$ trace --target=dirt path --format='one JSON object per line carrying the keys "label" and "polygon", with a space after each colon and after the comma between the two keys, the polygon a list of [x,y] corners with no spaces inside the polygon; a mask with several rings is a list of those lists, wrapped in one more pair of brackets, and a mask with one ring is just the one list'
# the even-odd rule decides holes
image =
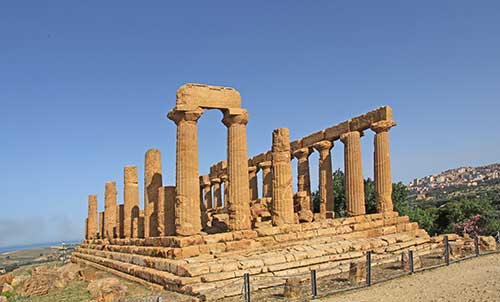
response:
{"label": "dirt path", "polygon": [[439,268],[431,271],[421,272],[414,275],[397,279],[365,289],[332,297],[324,298],[318,301],[331,302],[361,302],[382,301],[386,302],[419,301],[452,301],[456,302],[469,301],[500,301],[500,254],[496,254],[469,260],[459,263],[452,264],[448,267]]}

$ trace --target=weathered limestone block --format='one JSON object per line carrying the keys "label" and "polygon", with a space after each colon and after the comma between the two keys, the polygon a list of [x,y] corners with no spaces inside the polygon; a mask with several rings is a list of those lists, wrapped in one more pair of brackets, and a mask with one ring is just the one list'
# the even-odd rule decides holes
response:
{"label": "weathered limestone block", "polygon": [[95,239],[97,238],[98,228],[98,214],[97,195],[89,195],[88,198],[88,212],[87,231],[87,235],[88,233],[87,239]]}
{"label": "weathered limestone block", "polygon": [[259,168],[256,166],[249,166],[249,170],[248,168],[249,174],[249,184],[250,196],[250,200],[253,201],[258,199],[258,182],[257,173]]}
{"label": "weathered limestone block", "polygon": [[161,154],[159,150],[155,149],[151,149],[146,152],[145,157],[144,186],[144,211],[145,215],[144,220],[144,234],[145,238],[158,236],[157,232],[158,228],[157,226],[158,194],[158,190],[162,185],[162,175]]}
{"label": "weathered limestone block", "polygon": [[209,85],[188,83],[182,86],[177,90],[176,97],[176,105],[177,109],[186,108],[191,109],[199,107],[204,108],[220,109],[233,108],[241,108],[241,97],[238,91],[231,87],[213,86]]}
{"label": "weathered limestone block", "polygon": [[313,147],[318,151],[320,155],[319,160],[319,184],[320,206],[320,214],[321,218],[334,218],[334,200],[332,170],[331,150],[333,147],[333,143],[329,141],[321,141],[314,144]]}
{"label": "weathered limestone block", "polygon": [[175,235],[175,186],[163,186],[158,189],[159,190],[158,195],[158,236],[171,236]]}
{"label": "weathered limestone block", "polygon": [[123,232],[124,238],[132,238],[132,220],[137,217],[139,217],[139,200],[138,177],[137,166],[126,166],[124,169],[124,215]]}
{"label": "weathered limestone block", "polygon": [[296,277],[292,278],[287,278],[285,282],[283,296],[286,298],[296,298],[301,297],[302,293],[302,289],[303,285],[300,278],[299,277]]}
{"label": "weathered limestone block", "polygon": [[357,261],[359,262],[352,262],[350,263],[349,272],[349,279],[352,284],[358,284],[366,281],[366,263],[362,261]]}
{"label": "weathered limestone block", "polygon": [[495,238],[491,236],[479,236],[479,243],[481,250],[489,251],[493,251],[496,250],[497,246],[497,244]]}
{"label": "weathered limestone block", "polygon": [[248,159],[246,125],[248,121],[248,112],[243,109],[229,109],[224,111],[224,117],[222,121],[228,130],[227,150],[228,190],[228,194],[229,202],[227,206],[229,217],[229,230],[242,230],[251,228],[250,201],[249,188]]}
{"label": "weathered limestone block", "polygon": [[265,198],[272,198],[272,162],[270,161],[265,161],[260,163],[259,162],[259,166],[262,170],[262,197]]}
{"label": "weathered limestone block", "polygon": [[117,203],[116,199],[117,195],[116,188],[116,182],[106,182],[105,187],[105,199],[104,222],[104,238],[110,239],[114,238],[115,231],[116,225]]}
{"label": "weathered limestone block", "polygon": [[273,131],[272,160],[272,208],[271,210],[273,225],[291,224],[295,222],[294,215],[293,195],[292,186],[292,175],[290,142],[289,129],[287,128],[279,128]]}
{"label": "weathered limestone block", "polygon": [[300,222],[311,222],[314,218],[313,211],[312,213],[311,207],[312,209],[311,202],[311,196],[305,191],[298,191],[294,196],[294,200],[297,207],[298,204],[298,217]]}
{"label": "weathered limestone block", "polygon": [[345,146],[344,150],[345,176],[345,185],[347,204],[347,214],[350,216],[365,215],[365,204],[364,183],[362,167],[362,159],[360,137],[360,132],[355,131],[342,134],[341,139]]}
{"label": "weathered limestone block", "polygon": [[187,236],[201,232],[201,226],[200,192],[198,166],[198,157],[197,120],[201,117],[203,110],[199,108],[198,109],[187,111],[174,110],[169,112],[168,117],[176,123],[177,127],[176,166],[176,234],[183,236]]}
{"label": "weathered limestone block", "polygon": [[393,121],[387,120],[382,120],[371,125],[371,129],[375,132],[374,147],[374,175],[377,211],[379,213],[393,210],[392,195],[392,186],[391,167],[390,152],[389,135],[388,130],[397,124]]}

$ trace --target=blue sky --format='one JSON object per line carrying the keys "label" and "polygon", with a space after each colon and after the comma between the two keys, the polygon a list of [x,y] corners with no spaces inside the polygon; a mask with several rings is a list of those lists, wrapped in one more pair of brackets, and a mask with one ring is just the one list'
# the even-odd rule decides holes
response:
{"label": "blue sky", "polygon": [[[204,83],[234,87],[242,93],[243,105],[249,110],[248,139],[250,156],[270,149],[272,129],[288,126],[293,140],[383,105],[392,105],[398,126],[391,130],[393,177],[395,181],[405,181],[462,165],[479,165],[500,161],[499,113],[500,107],[500,2],[493,1],[253,1],[245,3],[230,1],[203,1],[172,4],[161,1],[5,1],[0,6],[0,140],[0,246],[82,238],[87,194],[96,193],[102,209],[104,181],[117,180],[119,198],[122,202],[123,165],[138,165],[142,175],[144,153],[149,147],[162,149],[165,184],[175,184],[175,124],[164,116],[174,106],[176,88],[187,82]],[[218,111],[207,111],[199,121],[200,171],[206,172],[210,164],[225,158],[226,131]],[[366,132],[363,142],[365,176],[372,176],[373,133]],[[342,168],[343,146],[337,142],[333,152],[333,168]],[[314,177],[317,172],[317,156],[313,154],[311,167]]]}

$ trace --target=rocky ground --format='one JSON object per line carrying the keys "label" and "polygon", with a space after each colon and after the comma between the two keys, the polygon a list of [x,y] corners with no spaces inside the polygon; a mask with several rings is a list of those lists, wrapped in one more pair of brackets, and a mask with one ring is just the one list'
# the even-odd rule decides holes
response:
{"label": "rocky ground", "polygon": [[470,301],[500,301],[500,254],[495,254],[452,264],[448,267],[444,267],[393,280],[364,289],[359,290],[345,294],[324,298],[319,301],[327,302],[361,302],[382,301],[386,302],[417,301],[451,301],[455,302]]}
{"label": "rocky ground", "polygon": [[47,264],[34,266],[25,266],[8,274],[0,276],[0,302],[86,302],[137,301],[147,299],[154,302],[160,295],[166,301],[187,301],[192,300],[174,293],[152,289],[139,284],[122,279],[108,273],[96,270],[90,267],[69,263],[62,265],[59,261]]}
{"label": "rocky ground", "polygon": [[[137,301],[147,299],[154,301],[160,296],[166,301],[192,301],[188,297],[165,291],[158,291],[92,268],[69,263],[63,266],[55,262],[47,265],[24,267],[0,278],[4,292],[0,296],[0,302],[15,302],[19,301],[32,302],[78,302]],[[453,263],[449,266],[422,272],[396,279],[367,288],[323,298],[314,301],[334,302],[393,301],[398,302],[403,301],[500,301],[500,254],[494,254],[457,263]],[[274,294],[261,295],[255,292],[253,297],[260,301],[283,301],[283,287],[275,289]],[[376,269],[374,273],[375,279],[386,278],[391,269],[382,270]],[[427,261],[442,262],[441,258],[433,256],[423,262],[425,267],[435,264]],[[329,289],[319,286],[319,292],[335,289],[335,284],[326,283]],[[241,301],[242,296],[230,299],[230,301]]]}

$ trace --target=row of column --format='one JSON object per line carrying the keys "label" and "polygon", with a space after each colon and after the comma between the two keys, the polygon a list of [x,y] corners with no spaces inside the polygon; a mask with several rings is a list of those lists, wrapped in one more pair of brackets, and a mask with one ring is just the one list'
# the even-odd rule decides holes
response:
{"label": "row of column", "polygon": [[[225,202],[229,215],[229,230],[242,230],[251,228],[250,206],[248,201],[258,199],[256,172],[261,168],[263,183],[263,198],[271,198],[271,211],[274,225],[294,222],[294,208],[292,184],[290,140],[288,128],[276,129],[273,133],[272,160],[259,163],[258,167],[248,166],[246,135],[247,111],[242,109],[225,111],[223,122],[228,129],[228,157],[226,174],[199,178],[198,170],[197,121],[204,110],[199,109],[188,111],[171,111],[169,116],[177,125],[176,187],[162,187],[161,156],[159,150],[149,150],[145,157],[144,199],[145,203],[144,212],[139,209],[139,198],[137,168],[132,166],[124,167],[124,205],[116,206],[116,182],[107,182],[105,186],[105,209],[103,213],[97,213],[97,195],[90,195],[88,202],[88,216],[86,220],[87,238],[96,238],[97,233],[101,234],[101,238],[125,238],[150,237],[172,235],[192,235],[200,232],[202,228],[200,202],[200,196],[204,191],[205,207],[209,208],[222,205],[221,182],[225,182],[224,187],[227,191]],[[330,141],[321,141],[310,147],[296,150],[292,155],[298,159],[298,191],[296,195],[300,200],[300,212],[312,214],[309,163],[308,159],[313,149],[319,151],[319,174],[320,218],[333,218],[334,208],[331,149],[335,145]],[[344,143],[345,183],[348,216],[365,215],[364,185],[361,154],[360,131],[354,131],[343,134],[339,139]],[[392,211],[392,185],[388,130],[396,124],[392,121],[382,121],[373,124],[371,128],[375,133],[374,147],[374,166],[377,212]],[[212,185],[214,189],[213,201],[211,191]]]}
{"label": "row of column", "polygon": [[97,195],[88,195],[88,215],[86,221],[86,239],[107,238],[139,238],[172,235],[176,232],[173,228],[175,201],[175,186],[163,187],[162,180],[161,154],[159,150],[151,149],[146,152],[145,157],[144,188],[144,210],[140,209],[139,200],[138,171],[136,166],[125,166],[124,171],[124,201],[122,205],[117,205],[117,197],[116,182],[110,181],[105,183],[104,206],[104,211],[98,214]]}
{"label": "row of column", "polygon": [[[334,218],[334,200],[331,150],[334,146],[334,142],[325,140],[316,143],[311,147],[305,147],[294,151],[292,155],[298,160],[297,169],[297,185],[298,191],[295,197],[299,202],[300,208],[299,215],[304,212],[305,220],[311,220],[313,208],[311,194],[309,158],[314,149],[319,153],[319,178],[320,218]],[[282,146],[281,141],[286,139],[288,130],[282,128],[276,130],[273,134],[273,161],[264,161],[255,166],[248,166],[250,200],[258,200],[258,193],[257,172],[262,169],[262,178],[263,198],[277,197],[278,204],[272,209],[277,213],[274,217],[275,224],[280,224],[282,214],[287,218],[288,208],[282,210],[280,202],[282,194],[289,195],[290,190],[283,188],[282,179],[283,175],[279,174],[274,177],[272,172],[276,169],[281,173],[285,164],[289,166],[285,158],[287,150],[279,151]],[[341,135],[340,140],[344,145],[344,152],[345,190],[347,202],[347,216],[353,216],[366,214],[365,204],[364,181],[362,165],[361,138],[363,133],[359,131],[352,131]],[[392,121],[382,121],[372,124],[371,129],[375,132],[374,145],[374,176],[377,212],[393,211],[392,198],[392,184],[389,141],[388,130],[397,124]],[[203,192],[201,199],[207,208],[219,206],[211,202],[213,185],[214,191],[214,198],[216,198],[219,183],[218,178],[211,179],[207,176],[201,176],[200,185]],[[287,181],[292,179],[287,173]]]}

